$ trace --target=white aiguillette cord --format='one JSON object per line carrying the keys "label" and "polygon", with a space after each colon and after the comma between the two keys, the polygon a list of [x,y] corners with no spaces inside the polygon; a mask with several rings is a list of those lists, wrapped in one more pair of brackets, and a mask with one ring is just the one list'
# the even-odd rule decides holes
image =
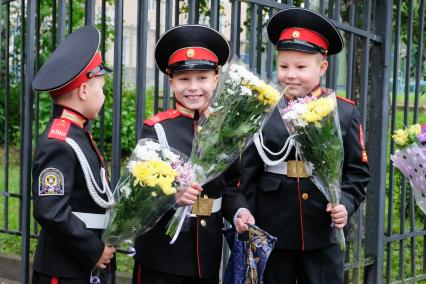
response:
{"label": "white aiguillette cord", "polygon": [[[287,139],[282,149],[278,152],[274,152],[269,149],[264,145],[263,140],[263,136],[260,130],[259,132],[255,133],[253,139],[255,145],[260,157],[267,166],[274,166],[284,162],[290,153],[293,147],[297,148],[296,149],[296,160],[299,155],[298,147],[296,146],[297,142],[295,138],[297,134],[290,135]],[[286,151],[282,157],[277,160],[273,161],[266,155],[265,150],[272,156],[276,156],[280,155]]]}
{"label": "white aiguillette cord", "polygon": [[[105,169],[102,166],[100,172],[102,183],[102,189],[98,186],[94,177],[92,171],[88,162],[84,154],[78,144],[71,138],[66,138],[66,142],[71,146],[77,156],[84,174],[89,193],[96,204],[97,204],[101,207],[106,209],[110,208],[114,205],[115,201],[112,193],[107,182],[106,173]],[[100,198],[99,194],[106,194],[108,201],[105,201],[101,196]]]}

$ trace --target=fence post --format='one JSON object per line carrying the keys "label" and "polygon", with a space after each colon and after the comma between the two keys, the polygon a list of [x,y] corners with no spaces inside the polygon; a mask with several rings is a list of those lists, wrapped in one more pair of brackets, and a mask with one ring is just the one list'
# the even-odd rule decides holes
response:
{"label": "fence post", "polygon": [[137,35],[137,61],[136,76],[137,94],[136,117],[136,142],[141,138],[143,125],[145,117],[146,99],[146,86],[147,48],[148,36],[147,38],[148,16],[148,3],[145,1],[139,1],[138,6],[138,12]]}
{"label": "fence post", "polygon": [[26,70],[24,95],[23,98],[23,108],[24,112],[23,117],[23,144],[21,145],[23,149],[22,166],[22,193],[23,197],[22,202],[22,247],[21,270],[21,283],[29,283],[29,273],[30,229],[30,209],[31,187],[31,174],[32,152],[32,127],[33,105],[33,96],[31,84],[34,74],[34,51],[35,43],[34,39],[35,31],[35,1],[27,0],[27,15],[26,38],[26,57],[25,64]]}
{"label": "fence post", "polygon": [[367,150],[369,154],[369,162],[372,179],[367,190],[365,237],[366,243],[365,254],[373,258],[374,263],[366,269],[366,283],[382,283],[383,258],[384,242],[384,217],[386,186],[386,173],[387,153],[389,110],[389,99],[388,95],[390,60],[391,34],[392,26],[391,22],[392,16],[392,1],[382,0],[374,1],[373,18],[375,31],[382,39],[382,44],[373,44],[371,48],[371,70],[370,91],[368,108],[367,137]]}
{"label": "fence post", "polygon": [[[86,0],[85,3],[85,25],[94,25],[95,23],[95,0]],[[71,23],[70,23],[71,25],[73,24]],[[71,0],[70,2],[72,2]]]}

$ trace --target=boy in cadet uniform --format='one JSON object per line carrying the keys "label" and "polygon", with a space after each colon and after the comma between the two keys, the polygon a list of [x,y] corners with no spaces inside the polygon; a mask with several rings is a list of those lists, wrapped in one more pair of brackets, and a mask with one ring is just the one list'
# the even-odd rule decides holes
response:
{"label": "boy in cadet uniform", "polygon": [[[294,148],[286,160],[276,165],[270,162],[284,157],[282,150],[289,135],[278,110],[274,111],[270,119],[259,135],[263,135],[263,146],[259,147],[260,155],[254,144],[243,154],[241,171],[240,189],[244,194],[255,217],[257,225],[279,238],[268,260],[264,276],[265,284],[298,283],[343,283],[343,275],[344,253],[332,239],[332,222],[336,228],[343,228],[365,197],[365,188],[370,178],[359,115],[354,102],[343,98],[338,98],[337,103],[344,148],[344,159],[341,186],[341,204],[333,207],[327,201],[325,197],[309,178],[309,170],[305,169],[303,161],[296,161]],[[307,95],[320,97],[325,91],[320,87],[320,80],[328,68],[327,55],[335,54],[342,50],[343,43],[340,33],[328,19],[310,10],[299,8],[291,8],[279,12],[272,16],[267,26],[268,36],[278,50],[278,77],[280,84],[287,86],[286,97],[287,102],[293,99]],[[290,168],[304,169],[294,174]]]}
{"label": "boy in cadet uniform", "polygon": [[[166,234],[166,226],[175,211],[172,210],[165,215],[152,230],[136,239],[135,244],[136,251],[133,275],[133,283],[166,284],[196,284],[219,284],[219,272],[222,249],[222,216],[235,221],[237,230],[241,232],[248,230],[246,223],[254,223],[254,219],[248,210],[243,196],[236,189],[237,177],[228,173],[225,181],[225,175],[220,176],[202,187],[196,183],[176,194],[176,202],[178,206],[191,205],[199,198],[211,198],[214,206],[208,216],[194,215],[190,218],[188,231],[181,231],[175,243],[170,244],[171,239]],[[142,134],[143,138],[157,139],[165,147],[172,147],[189,156],[191,153],[193,137],[198,118],[209,105],[212,93],[217,84],[220,67],[227,62],[230,53],[228,43],[222,35],[209,27],[198,25],[182,25],[167,31],[159,40],[155,49],[156,64],[161,71],[169,76],[169,81],[177,102],[176,108],[162,112],[145,121]]]}
{"label": "boy in cadet uniform", "polygon": [[96,119],[104,101],[103,87],[105,75],[112,71],[103,65],[101,56],[98,50],[100,37],[99,32],[94,26],[85,26],[70,34],[56,49],[40,70],[33,81],[32,86],[35,91],[49,91],[54,105],[52,118],[40,139],[35,153],[33,165],[33,182],[32,191],[34,211],[34,217],[41,226],[41,231],[34,258],[32,283],[50,283],[54,284],[69,283],[89,283],[92,269],[96,267],[103,268],[111,267],[111,260],[114,256],[115,248],[106,246],[101,239],[101,234],[106,224],[106,210],[114,203],[103,158],[93,140],[90,121]]}

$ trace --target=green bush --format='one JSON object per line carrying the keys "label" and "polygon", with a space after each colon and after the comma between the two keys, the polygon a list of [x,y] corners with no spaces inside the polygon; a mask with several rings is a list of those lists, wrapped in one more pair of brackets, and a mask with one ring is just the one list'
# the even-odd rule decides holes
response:
{"label": "green bush", "polygon": [[[133,88],[124,87],[121,96],[122,101],[121,122],[120,135],[121,133],[121,146],[122,148],[121,153],[124,158],[131,153],[136,143],[136,90]],[[113,109],[113,86],[111,78],[107,77],[104,89],[105,98],[104,109],[104,128],[103,132],[105,144],[104,154],[108,161],[111,156],[112,150]],[[154,93],[154,87],[149,87],[146,92],[146,99],[145,118],[149,118],[153,115]],[[94,128],[93,133],[95,142],[99,144],[101,131],[100,126],[100,119],[98,118],[94,124]]]}
{"label": "green bush", "polygon": [[[10,86],[10,91],[8,99],[8,108],[6,114],[6,109],[4,105],[4,100],[5,92],[4,88],[0,90],[0,96],[1,100],[0,109],[0,120],[1,132],[4,133],[4,125],[7,114],[8,123],[9,139],[9,144],[15,145],[15,146],[19,145],[20,138],[21,134],[20,123],[20,99],[21,95],[20,85],[16,84]],[[4,135],[0,135],[0,143],[4,143]]]}

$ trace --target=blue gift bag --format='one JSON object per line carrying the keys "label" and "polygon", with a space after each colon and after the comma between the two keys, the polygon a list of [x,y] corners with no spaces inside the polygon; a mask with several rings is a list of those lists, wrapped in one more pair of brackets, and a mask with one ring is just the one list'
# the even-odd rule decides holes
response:
{"label": "blue gift bag", "polygon": [[248,241],[240,241],[236,232],[232,229],[224,231],[224,234],[231,249],[231,254],[226,269],[223,284],[263,284],[263,272],[264,272],[267,260],[274,246],[277,239],[258,227],[253,225],[249,225],[249,236]]}

